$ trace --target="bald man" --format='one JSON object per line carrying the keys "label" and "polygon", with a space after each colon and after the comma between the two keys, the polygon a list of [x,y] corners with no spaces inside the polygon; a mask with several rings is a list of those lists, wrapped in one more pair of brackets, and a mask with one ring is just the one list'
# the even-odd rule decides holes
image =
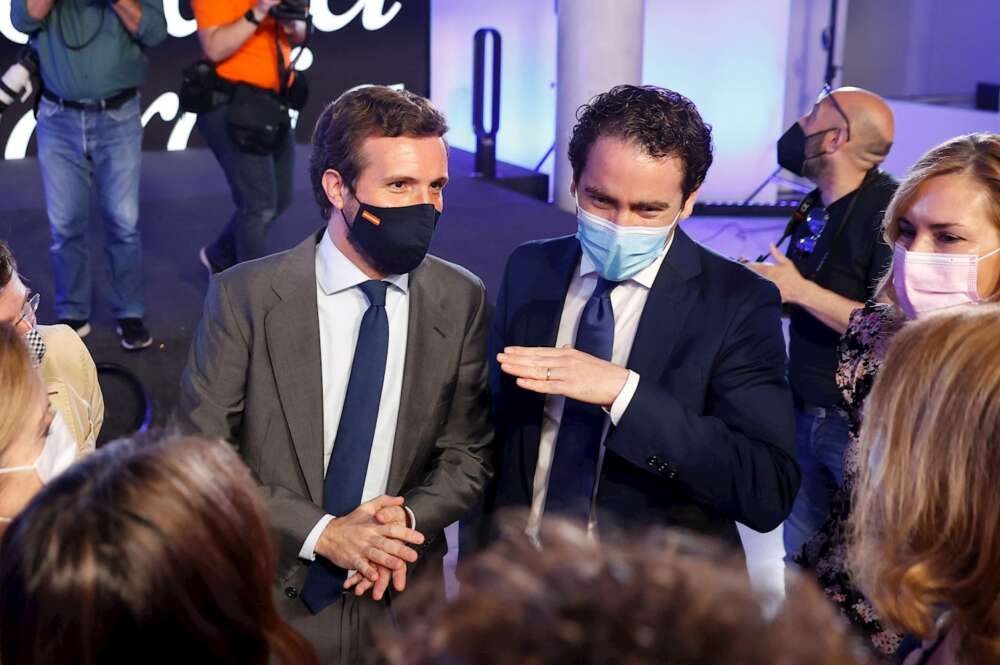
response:
{"label": "bald man", "polygon": [[894,134],[893,112],[880,96],[858,88],[840,88],[820,98],[778,141],[778,161],[782,167],[813,182],[817,187],[802,200],[778,245],[790,237],[786,254],[771,244],[771,262],[750,264],[753,269],[777,284],[790,316],[789,374],[796,410],[797,451],[803,482],[784,530],[786,556],[789,560],[820,527],[828,516],[834,491],[843,482],[843,454],[848,442],[848,420],[840,407],[841,395],[835,380],[840,336],[847,328],[852,312],[874,297],[876,284],[890,263],[892,251],[882,238],[881,219],[898,183],[878,168],[889,153]]}

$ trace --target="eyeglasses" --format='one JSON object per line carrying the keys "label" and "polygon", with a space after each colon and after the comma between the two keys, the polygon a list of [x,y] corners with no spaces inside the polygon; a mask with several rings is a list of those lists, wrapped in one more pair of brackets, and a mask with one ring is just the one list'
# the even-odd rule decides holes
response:
{"label": "eyeglasses", "polygon": [[851,132],[850,129],[850,121],[846,113],[840,105],[833,93],[832,87],[827,83],[823,88],[815,103],[818,104],[825,100],[829,100],[834,108],[844,121],[846,126],[846,133],[847,141],[850,141]]}
{"label": "eyeglasses", "polygon": [[40,294],[35,293],[26,300],[21,311],[21,315],[14,324],[15,328],[30,317],[34,317],[40,302]]}
{"label": "eyeglasses", "polygon": [[806,216],[805,222],[810,234],[799,239],[795,244],[796,251],[803,257],[810,256],[815,250],[818,240],[829,221],[829,212],[824,206],[817,204],[811,207]]}

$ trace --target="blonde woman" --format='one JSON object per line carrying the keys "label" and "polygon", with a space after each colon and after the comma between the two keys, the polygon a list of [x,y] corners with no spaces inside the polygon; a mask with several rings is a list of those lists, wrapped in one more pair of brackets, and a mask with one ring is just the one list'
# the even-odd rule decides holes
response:
{"label": "blonde woman", "polygon": [[876,611],[851,581],[845,556],[847,549],[846,525],[851,511],[851,496],[858,472],[858,436],[862,422],[862,409],[892,338],[909,320],[922,318],[932,312],[966,304],[975,304],[996,300],[1000,289],[1000,134],[973,134],[954,138],[928,151],[914,166],[900,186],[886,211],[884,226],[887,241],[895,247],[892,270],[886,275],[880,292],[884,301],[855,311],[840,346],[840,362],[837,377],[850,423],[850,443],[844,457],[845,482],[835,497],[830,516],[822,529],[804,548],[797,562],[813,571],[828,596],[839,605],[844,615],[868,638],[872,647],[885,658],[893,655],[901,644],[902,635],[883,627]]}
{"label": "blonde woman", "polygon": [[903,329],[893,341],[873,389],[860,442],[861,473],[855,491],[855,511],[851,518],[850,566],[858,582],[886,621],[928,641],[905,659],[905,665],[977,665],[1000,662],[1000,484],[995,475],[1000,466],[1000,305],[944,311]]}
{"label": "blonde woman", "polygon": [[23,338],[15,328],[6,324],[0,324],[0,384],[3,396],[0,402],[0,533],[48,479],[72,463],[76,456],[76,448],[71,438],[52,436],[51,428],[53,417],[43,379],[33,365],[31,356]]}

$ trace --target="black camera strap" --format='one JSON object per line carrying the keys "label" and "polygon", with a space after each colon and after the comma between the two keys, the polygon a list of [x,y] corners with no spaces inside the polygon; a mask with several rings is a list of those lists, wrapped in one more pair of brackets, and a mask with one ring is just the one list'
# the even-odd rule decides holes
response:
{"label": "black camera strap", "polygon": [[304,42],[298,47],[300,52],[293,57],[286,68],[281,45],[281,34],[283,31],[280,22],[275,19],[275,40],[278,72],[280,88],[280,94],[283,98],[287,95],[292,76],[295,70],[295,66],[308,44],[312,29],[312,20],[310,15],[306,20],[306,36]]}
{"label": "black camera strap", "polygon": [[[826,251],[817,265],[807,278],[814,281],[825,264],[830,253],[846,227],[849,219],[858,201],[867,185],[875,179],[877,168],[871,170],[866,173],[859,187],[854,193],[851,201],[845,213],[841,218]],[[786,226],[783,233],[775,245],[780,246],[785,240],[794,236],[800,226],[807,219],[809,211],[821,200],[819,190],[813,190],[802,200]],[[758,257],[757,262],[765,261],[769,256],[769,252]]]}
{"label": "black camera strap", "polygon": [[275,41],[279,84],[280,88],[279,93],[282,98],[286,95],[294,66],[294,60],[286,70],[281,41],[282,25],[275,19]]}
{"label": "black camera strap", "polygon": [[853,212],[858,201],[861,197],[867,185],[874,180],[874,175],[878,169],[872,169],[866,173],[859,188],[856,190],[850,203],[842,218],[840,220],[836,230],[825,252],[820,261],[809,277],[810,281],[815,281],[835,246],[837,241],[841,236]]}
{"label": "black camera strap", "polygon": [[[780,238],[776,241],[775,246],[779,247],[786,240],[792,237],[803,222],[807,219],[808,213],[816,204],[819,201],[820,195],[818,190],[814,190],[804,197],[789,220]],[[764,253],[757,257],[756,262],[764,262],[770,255],[769,253]]]}

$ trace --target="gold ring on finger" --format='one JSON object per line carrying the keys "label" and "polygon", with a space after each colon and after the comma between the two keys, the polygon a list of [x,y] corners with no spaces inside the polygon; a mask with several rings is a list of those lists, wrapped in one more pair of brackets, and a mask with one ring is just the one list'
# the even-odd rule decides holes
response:
{"label": "gold ring on finger", "polygon": [[549,381],[551,377],[551,368],[546,368],[546,378],[545,376],[546,381]]}

